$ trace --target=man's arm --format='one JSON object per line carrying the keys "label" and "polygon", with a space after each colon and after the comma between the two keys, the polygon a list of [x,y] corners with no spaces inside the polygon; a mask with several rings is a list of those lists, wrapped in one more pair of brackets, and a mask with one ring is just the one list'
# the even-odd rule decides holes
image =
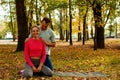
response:
{"label": "man's arm", "polygon": [[55,42],[51,42],[51,44],[49,41],[46,45],[51,47],[55,47],[56,43]]}
{"label": "man's arm", "polygon": [[55,47],[56,43],[54,42],[49,42],[42,38],[42,41],[47,45],[45,46]]}
{"label": "man's arm", "polygon": [[47,42],[49,43],[47,45],[51,47],[55,47],[56,44],[55,39],[55,35],[54,31],[51,30],[51,37],[50,38],[51,42]]}

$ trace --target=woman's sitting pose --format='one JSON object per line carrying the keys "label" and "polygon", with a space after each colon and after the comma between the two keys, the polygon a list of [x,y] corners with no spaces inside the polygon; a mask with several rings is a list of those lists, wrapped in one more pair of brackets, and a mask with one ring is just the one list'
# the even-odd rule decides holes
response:
{"label": "woman's sitting pose", "polygon": [[47,76],[52,76],[53,74],[52,70],[48,68],[48,67],[44,65],[44,62],[46,58],[46,46],[42,40],[43,39],[39,38],[40,32],[39,27],[35,26],[34,25],[31,29],[31,31],[32,37],[26,42],[25,43],[24,51],[24,55],[26,62],[25,66],[24,73],[23,73],[25,77],[29,78],[33,76],[35,74],[39,75],[43,74]]}

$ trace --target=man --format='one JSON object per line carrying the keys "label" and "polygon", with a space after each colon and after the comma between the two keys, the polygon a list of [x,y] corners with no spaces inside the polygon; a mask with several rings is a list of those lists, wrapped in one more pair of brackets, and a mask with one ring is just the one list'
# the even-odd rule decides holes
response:
{"label": "man", "polygon": [[[53,70],[52,61],[51,63],[50,54],[50,47],[55,47],[55,35],[53,31],[54,30],[52,30],[49,28],[48,27],[50,23],[50,19],[46,17],[45,16],[41,22],[40,29],[40,36],[45,44],[46,44],[46,59],[44,65],[48,66],[51,70]],[[29,37],[32,36],[31,34]]]}

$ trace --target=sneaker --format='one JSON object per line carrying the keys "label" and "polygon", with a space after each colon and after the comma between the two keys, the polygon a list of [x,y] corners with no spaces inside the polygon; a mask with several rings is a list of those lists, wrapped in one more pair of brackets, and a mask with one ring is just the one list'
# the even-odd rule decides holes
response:
{"label": "sneaker", "polygon": [[23,75],[24,73],[24,69],[19,72]]}

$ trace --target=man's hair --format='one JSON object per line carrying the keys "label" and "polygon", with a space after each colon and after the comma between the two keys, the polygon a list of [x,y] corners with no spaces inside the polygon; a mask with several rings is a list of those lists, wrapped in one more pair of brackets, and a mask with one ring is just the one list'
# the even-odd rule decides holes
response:
{"label": "man's hair", "polygon": [[51,22],[49,18],[45,17],[42,19],[42,23],[44,20],[46,23],[50,23]]}

